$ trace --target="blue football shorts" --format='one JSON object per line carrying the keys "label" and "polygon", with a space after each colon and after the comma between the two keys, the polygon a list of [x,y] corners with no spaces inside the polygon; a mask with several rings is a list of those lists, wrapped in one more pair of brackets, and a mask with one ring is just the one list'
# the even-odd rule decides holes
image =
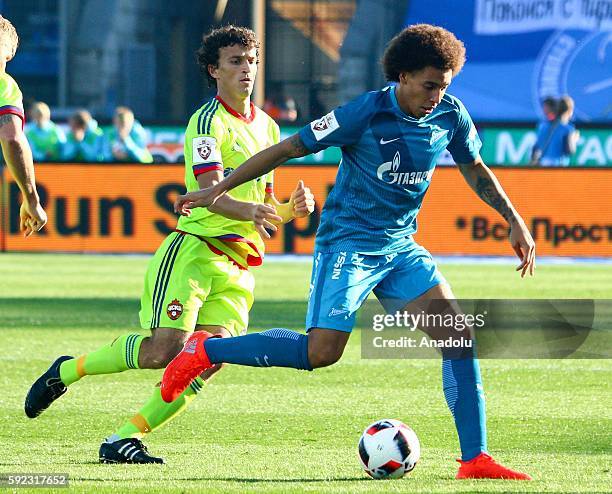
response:
{"label": "blue football shorts", "polygon": [[306,330],[321,328],[351,332],[355,324],[356,312],[372,291],[388,313],[393,313],[401,309],[407,304],[440,283],[446,283],[445,279],[438,269],[430,253],[411,239],[410,247],[400,252],[391,254],[373,255],[354,252],[337,252],[325,253],[315,251],[310,287],[310,291],[306,322]]}

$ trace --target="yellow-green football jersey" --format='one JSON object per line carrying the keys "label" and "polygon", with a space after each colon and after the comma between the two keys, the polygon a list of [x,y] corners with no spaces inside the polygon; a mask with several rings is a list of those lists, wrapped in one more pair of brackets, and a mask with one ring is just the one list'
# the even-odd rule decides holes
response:
{"label": "yellow-green football jersey", "polygon": [[6,73],[0,73],[0,115],[7,114],[14,114],[20,117],[24,124],[25,121],[22,98],[22,94],[17,84],[11,76]]}
{"label": "yellow-green football jersey", "polygon": [[[279,142],[280,136],[279,128],[272,118],[251,103],[251,113],[248,119],[236,112],[218,96],[205,104],[192,115],[186,130],[184,146],[185,168],[185,180],[187,191],[199,190],[197,179],[199,175],[214,170],[222,170],[225,177],[249,158],[264,149]],[[257,265],[261,263],[264,250],[264,243],[255,229],[253,222],[230,219],[212,212],[205,208],[195,208],[189,217],[181,216],[178,222],[178,229],[207,239],[222,251],[230,253],[233,259],[237,253],[240,258],[240,264]],[[229,194],[234,199],[247,202],[263,203],[267,192],[272,193],[273,176],[272,172],[266,176],[253,180],[233,189]]]}

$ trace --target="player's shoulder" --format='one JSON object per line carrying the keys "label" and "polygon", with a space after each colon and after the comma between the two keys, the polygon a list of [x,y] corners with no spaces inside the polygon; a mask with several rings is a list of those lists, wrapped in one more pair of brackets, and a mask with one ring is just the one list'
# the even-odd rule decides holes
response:
{"label": "player's shoulder", "polygon": [[373,111],[375,111],[383,107],[389,106],[390,100],[389,92],[391,91],[393,86],[388,86],[378,90],[368,91],[350,100],[347,104],[362,109]]}
{"label": "player's shoulder", "polygon": [[461,112],[467,112],[466,108],[462,101],[458,98],[449,93],[445,93],[439,105],[441,110]]}
{"label": "player's shoulder", "polygon": [[217,126],[222,125],[221,111],[219,113],[220,103],[215,97],[208,100],[192,114],[187,125],[186,134],[193,135],[208,135]]}
{"label": "player's shoulder", "polygon": [[325,118],[331,114],[338,115],[338,110],[341,117],[344,122],[349,121],[353,122],[357,121],[362,122],[369,120],[375,114],[380,111],[390,107],[390,99],[389,94],[386,89],[370,91],[363,93],[341,105],[324,117]]}
{"label": "player's shoulder", "polygon": [[11,99],[15,100],[16,103],[21,97],[21,92],[17,83],[8,73],[4,72],[0,74],[0,95],[4,100]]}
{"label": "player's shoulder", "polygon": [[256,114],[256,119],[259,125],[266,126],[272,129],[280,129],[276,121],[261,108],[258,106],[254,105],[255,110]]}
{"label": "player's shoulder", "polygon": [[13,87],[18,89],[18,85],[16,81],[7,73],[6,72],[2,72],[1,74],[0,72],[0,84],[1,84],[6,87]]}

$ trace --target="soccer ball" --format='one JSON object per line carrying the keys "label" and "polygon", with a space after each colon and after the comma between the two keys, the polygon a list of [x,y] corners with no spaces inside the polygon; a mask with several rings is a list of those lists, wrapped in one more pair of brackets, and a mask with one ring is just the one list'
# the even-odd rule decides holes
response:
{"label": "soccer ball", "polygon": [[414,431],[409,427],[400,421],[392,419],[384,419],[373,423],[366,428],[359,441],[358,452],[361,463],[367,474],[376,479],[400,478],[413,469],[420,457],[420,443]]}

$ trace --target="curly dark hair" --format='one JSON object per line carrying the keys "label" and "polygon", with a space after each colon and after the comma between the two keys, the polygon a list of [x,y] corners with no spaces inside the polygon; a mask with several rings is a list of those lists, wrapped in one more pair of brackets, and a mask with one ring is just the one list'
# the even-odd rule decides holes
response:
{"label": "curly dark hair", "polygon": [[454,77],[460,72],[465,62],[465,48],[463,42],[457,39],[454,34],[444,28],[428,24],[416,24],[406,28],[394,37],[388,44],[381,61],[385,75],[388,81],[399,81],[399,74],[405,72],[413,72],[421,70],[429,66],[445,71],[452,70]]}
{"label": "curly dark hair", "polygon": [[256,48],[258,58],[260,44],[256,36],[255,32],[248,28],[231,25],[227,25],[213,30],[203,36],[202,44],[196,53],[196,59],[201,71],[206,75],[209,87],[215,87],[216,81],[210,74],[208,70],[208,65],[218,66],[220,48],[236,45],[241,45],[249,49]]}

